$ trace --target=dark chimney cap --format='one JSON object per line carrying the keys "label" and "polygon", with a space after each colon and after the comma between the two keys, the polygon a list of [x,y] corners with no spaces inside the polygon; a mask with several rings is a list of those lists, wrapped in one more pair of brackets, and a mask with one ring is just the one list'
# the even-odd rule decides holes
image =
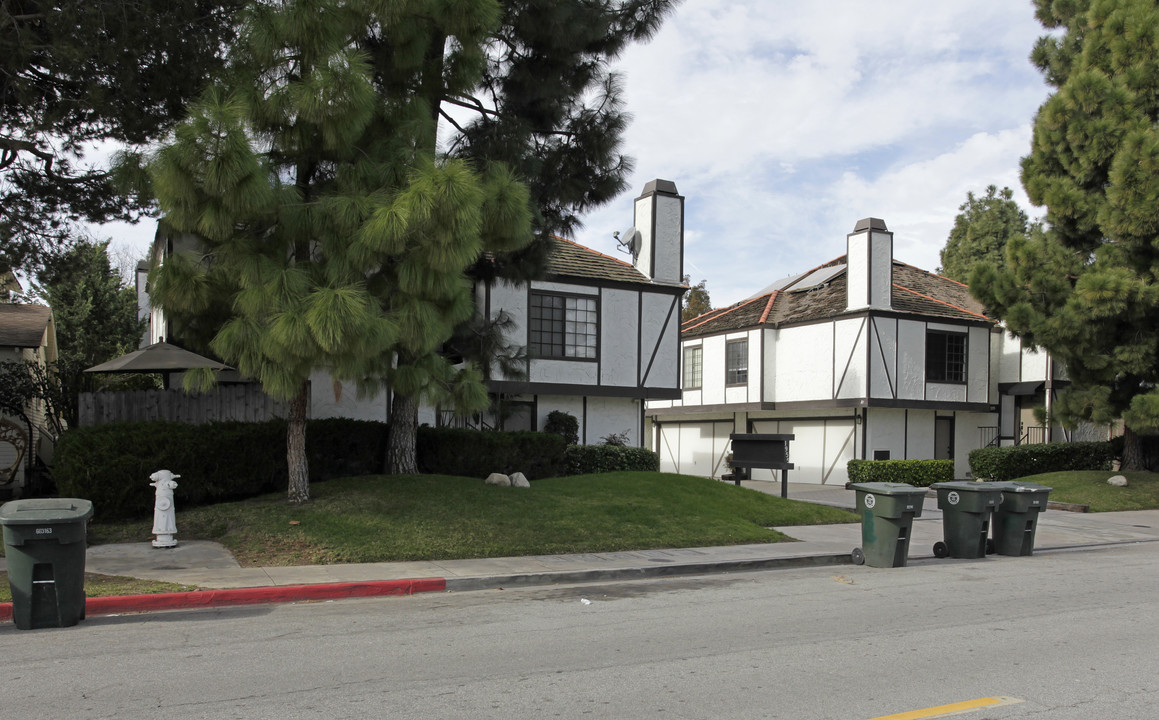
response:
{"label": "dark chimney cap", "polygon": [[679,193],[674,182],[668,180],[656,179],[647,183],[644,188],[642,195],[647,195],[655,193],[662,193],[674,195],[678,195]]}
{"label": "dark chimney cap", "polygon": [[884,220],[879,218],[874,218],[870,217],[859,220],[856,224],[853,232],[856,233],[867,230],[889,232]]}

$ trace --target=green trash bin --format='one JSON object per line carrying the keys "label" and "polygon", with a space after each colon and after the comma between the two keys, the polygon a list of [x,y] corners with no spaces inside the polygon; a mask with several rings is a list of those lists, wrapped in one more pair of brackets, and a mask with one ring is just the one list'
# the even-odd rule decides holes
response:
{"label": "green trash bin", "polygon": [[937,493],[938,508],[943,512],[943,541],[934,544],[933,550],[935,557],[974,558],[985,558],[991,515],[1001,502],[1002,490],[993,483],[966,481],[954,481],[930,485]]}
{"label": "green trash bin", "polygon": [[862,536],[862,547],[854,548],[851,558],[855,564],[867,564],[873,567],[904,567],[907,563],[913,519],[921,515],[926,490],[906,484],[881,482],[853,483],[849,486],[857,492],[857,511],[861,518]]}
{"label": "green trash bin", "polygon": [[1027,556],[1032,555],[1038,515],[1046,510],[1049,494],[1052,488],[1029,482],[1016,481],[990,483],[1002,490],[1002,500],[995,512],[992,522],[992,534],[994,551],[1001,555],[1016,556]]}
{"label": "green trash bin", "polygon": [[86,552],[86,523],[93,513],[92,502],[82,499],[60,498],[16,500],[0,506],[0,522],[2,526],[9,580],[13,601],[13,619],[17,629],[23,629],[75,626],[85,615],[84,575]]}

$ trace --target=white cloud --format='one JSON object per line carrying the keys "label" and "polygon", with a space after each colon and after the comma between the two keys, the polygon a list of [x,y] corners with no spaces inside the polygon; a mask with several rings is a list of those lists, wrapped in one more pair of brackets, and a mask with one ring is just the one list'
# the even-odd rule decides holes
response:
{"label": "white cloud", "polygon": [[[896,0],[874,3],[859,0],[796,2],[781,0],[687,0],[677,8],[651,43],[629,47],[616,67],[624,74],[625,100],[634,120],[624,139],[624,150],[637,160],[626,194],[588,216],[576,240],[621,259],[611,234],[632,224],[632,200],[653,177],[673,180],[687,199],[685,267],[695,282],[706,278],[715,305],[728,304],[749,296],[776,278],[806,270],[845,252],[845,236],[862,216],[883,217],[894,232],[897,258],[932,270],[965,194],[993,184],[1014,187],[1018,201],[1025,203],[1018,177],[1018,161],[1029,149],[1029,124],[1048,91],[1027,59],[1036,38],[1046,32],[1035,20],[1030,0]],[[115,239],[128,238],[144,252],[153,228],[117,229]]]}
{"label": "white cloud", "polygon": [[[681,5],[652,43],[631,48],[621,62],[628,108],[636,118],[625,139],[625,150],[637,160],[630,196],[655,177],[673,180],[687,198],[685,263],[694,280],[706,279],[715,305],[734,303],[780,277],[813,267],[844,252],[845,236],[862,216],[884,217],[894,233],[897,258],[931,270],[967,191],[981,192],[988,184],[1009,185],[1024,204],[1018,177],[1018,161],[1029,149],[1030,121],[1048,91],[1027,58],[1036,38],[1046,32],[1033,18],[1033,4],[993,0],[981,2],[721,2],[692,0]],[[606,237],[632,222],[629,196],[586,217],[587,229],[577,239],[607,253]]]}

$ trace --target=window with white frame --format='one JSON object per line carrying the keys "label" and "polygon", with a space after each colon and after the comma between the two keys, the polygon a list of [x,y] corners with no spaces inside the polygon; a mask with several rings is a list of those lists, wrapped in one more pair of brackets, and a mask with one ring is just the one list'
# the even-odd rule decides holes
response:
{"label": "window with white frame", "polygon": [[927,332],[926,355],[926,382],[966,383],[966,334],[932,330]]}
{"label": "window with white frame", "polygon": [[746,384],[748,380],[748,344],[747,339],[728,341],[726,345],[726,385],[739,385]]}
{"label": "window with white frame", "polygon": [[683,381],[682,386],[684,390],[698,389],[702,388],[703,364],[702,346],[698,345],[685,347],[683,351]]}
{"label": "window with white frame", "polygon": [[529,328],[529,351],[533,357],[542,358],[577,359],[597,359],[598,315],[596,298],[589,297],[543,293],[532,293],[530,299]]}

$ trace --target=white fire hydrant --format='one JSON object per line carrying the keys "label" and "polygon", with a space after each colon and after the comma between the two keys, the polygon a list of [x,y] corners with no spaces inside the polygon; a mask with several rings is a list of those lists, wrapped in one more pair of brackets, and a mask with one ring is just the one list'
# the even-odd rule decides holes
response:
{"label": "white fire hydrant", "polygon": [[156,496],[154,514],[154,523],[152,531],[157,537],[152,542],[153,547],[162,548],[176,547],[177,541],[173,536],[177,531],[175,519],[174,490],[178,485],[174,479],[180,477],[167,470],[158,470],[150,476],[152,486],[156,488]]}

